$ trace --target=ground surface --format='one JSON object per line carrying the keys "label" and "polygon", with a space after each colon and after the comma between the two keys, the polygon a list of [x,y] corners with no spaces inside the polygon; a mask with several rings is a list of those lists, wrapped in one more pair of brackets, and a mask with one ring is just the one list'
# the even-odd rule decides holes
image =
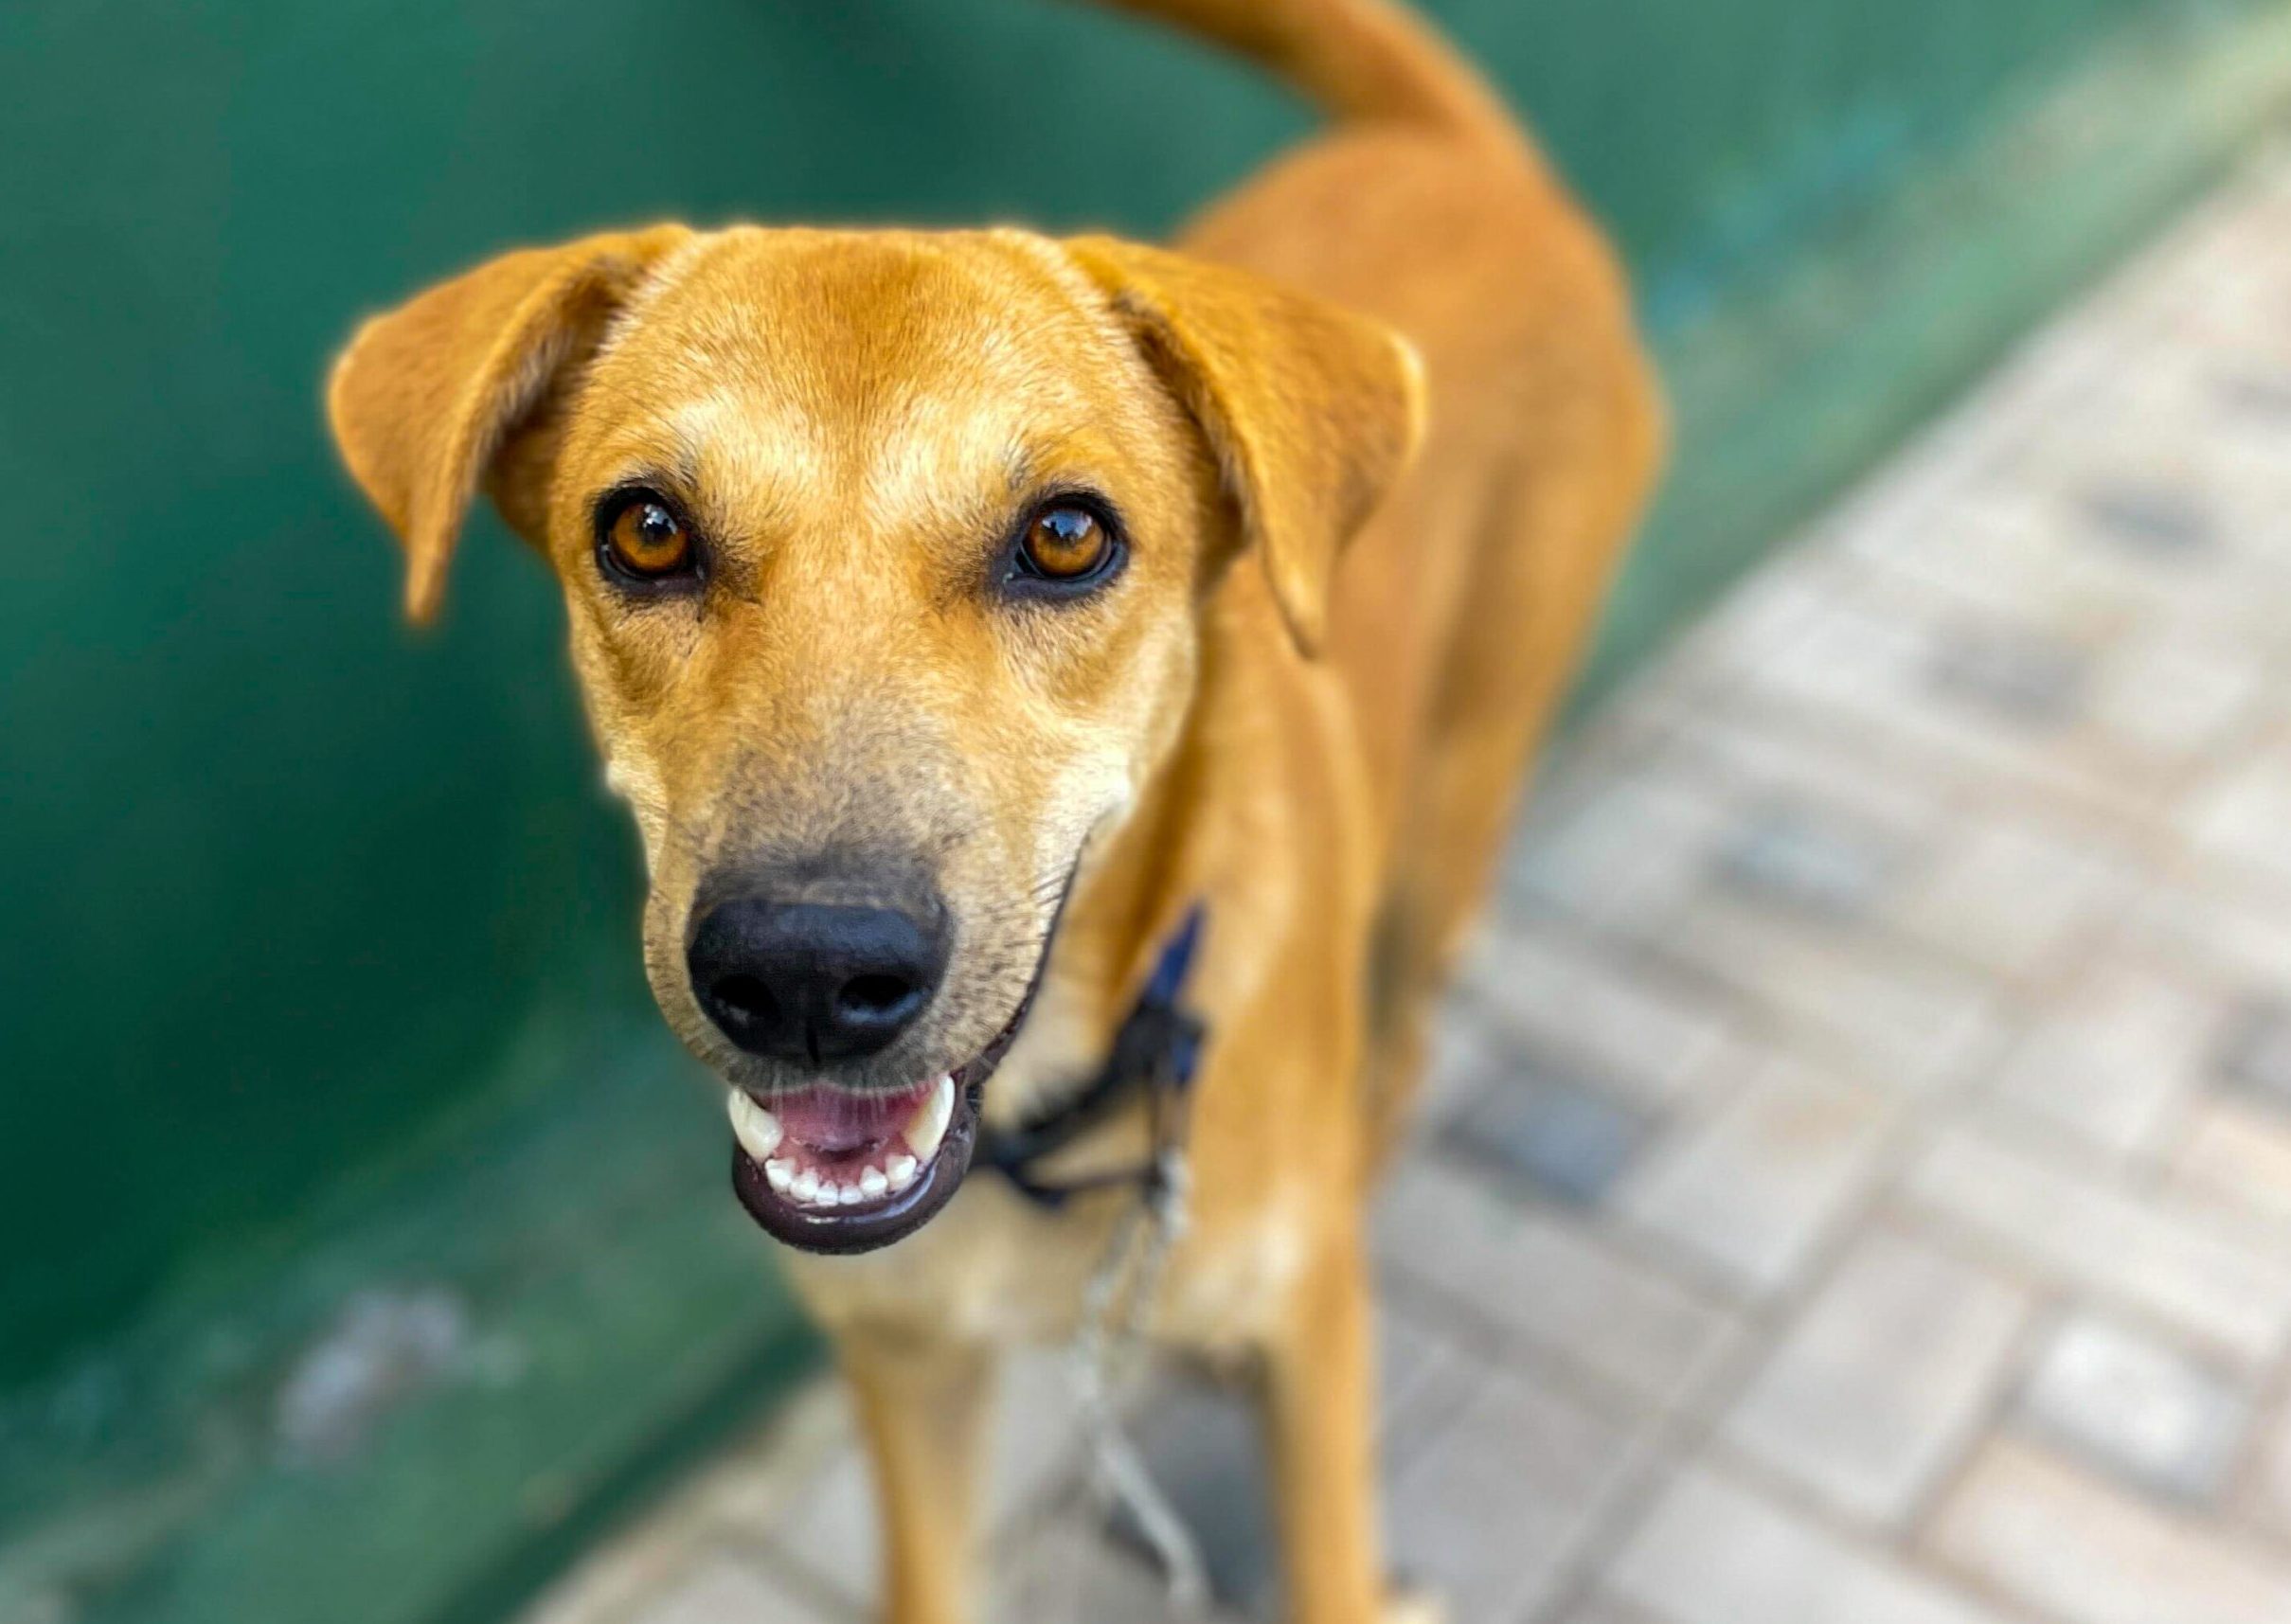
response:
{"label": "ground surface", "polygon": [[[1446,1592],[1459,1624],[2282,1624],[2291,1618],[2291,159],[2277,154],[2214,199],[1769,566],[1549,764],[1456,1009],[1423,1131],[1382,1206],[1387,1514],[1397,1563]],[[527,1624],[823,1624],[867,1617],[873,1548],[864,1476],[837,1395],[821,1387],[565,1578]],[[1048,1356],[1011,1374],[996,1484],[991,1620],[1119,1624],[1165,1616],[1157,1582],[1081,1490],[1065,1370]],[[1218,1394],[1173,1387],[1142,1411],[1139,1444],[1195,1524],[1231,1607],[1262,1609],[1267,1582],[1246,1427]]]}

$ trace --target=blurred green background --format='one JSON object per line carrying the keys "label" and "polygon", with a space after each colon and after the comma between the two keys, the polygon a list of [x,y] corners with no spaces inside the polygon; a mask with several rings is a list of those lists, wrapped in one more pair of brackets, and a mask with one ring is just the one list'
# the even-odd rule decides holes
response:
{"label": "blurred green background", "polygon": [[[396,622],[396,553],[337,471],[316,410],[322,368],[357,316],[502,246],[652,218],[1025,223],[1157,234],[1307,125],[1301,112],[1243,68],[1143,27],[1035,0],[20,0],[0,10],[0,473],[16,516],[0,619],[0,1616],[286,1619],[348,1572],[369,1619],[485,1615],[717,1415],[764,1399],[804,1350],[757,1241],[730,1209],[713,1102],[650,1015],[635,954],[635,845],[600,794],[565,672],[555,588],[488,520],[466,545],[442,632],[417,639]],[[2290,65],[2280,6],[2220,0],[1437,0],[1430,8],[1512,94],[1629,252],[1679,401],[1682,455],[1668,501],[1628,580],[1586,692],[1596,696],[1801,513],[2189,190],[2280,104]]]}

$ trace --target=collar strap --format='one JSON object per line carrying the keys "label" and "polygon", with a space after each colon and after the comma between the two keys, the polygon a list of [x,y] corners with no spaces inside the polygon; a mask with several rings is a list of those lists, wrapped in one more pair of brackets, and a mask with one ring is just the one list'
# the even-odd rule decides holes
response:
{"label": "collar strap", "polygon": [[[1183,1133],[1184,1107],[1197,1066],[1206,1026],[1182,1007],[1181,997],[1198,951],[1206,911],[1199,903],[1190,909],[1164,945],[1145,986],[1116,1034],[1108,1060],[1093,1079],[1049,1112],[1009,1130],[981,1126],[972,1165],[999,1171],[1021,1195],[1047,1210],[1056,1211],[1077,1195],[1119,1186],[1137,1186],[1152,1193],[1164,1181],[1172,1152]],[[1147,1164],[1063,1184],[1046,1183],[1032,1174],[1035,1165],[1071,1146],[1142,1091],[1153,1119],[1155,1152]]]}

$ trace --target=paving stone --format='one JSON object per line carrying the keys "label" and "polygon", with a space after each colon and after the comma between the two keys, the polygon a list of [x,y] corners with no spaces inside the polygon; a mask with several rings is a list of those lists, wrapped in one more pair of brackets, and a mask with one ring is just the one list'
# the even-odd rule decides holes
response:
{"label": "paving stone", "polygon": [[2021,727],[2050,730],[2066,724],[2074,715],[2089,681],[2091,662],[2086,651],[2010,627],[1960,628],[1935,647],[1926,678],[1935,692],[1977,705]]}
{"label": "paving stone", "polygon": [[2076,833],[2061,820],[2041,823],[1985,811],[1977,822],[1942,844],[1929,862],[1906,878],[1883,912],[1901,930],[1987,971],[2016,977],[2040,975],[2087,942],[2093,931],[2118,910],[2134,881],[2123,854]]}
{"label": "paving stone", "polygon": [[1569,1398],[1555,1384],[1530,1375],[1499,1373],[1490,1379],[1432,1443],[1389,1482],[1385,1499],[1393,1570],[1441,1596],[1457,1620],[1512,1620],[1543,1604],[1638,1456],[1638,1428],[1628,1420]]}
{"label": "paving stone", "polygon": [[2032,1304],[2025,1288],[1913,1237],[1880,1230],[1861,1240],[1803,1311],[1723,1423],[1727,1443],[1817,1493],[1831,1506],[1858,1520],[1890,1526],[1904,1521],[1977,1426],[2005,1373]]}
{"label": "paving stone", "polygon": [[[1243,1613],[1266,1612],[1277,1594],[1276,1558],[1268,1480],[1256,1418],[1242,1397],[1198,1380],[1172,1376],[1156,1382],[1152,1392],[1134,1407],[1128,1434],[1149,1475],[1190,1534],[1216,1603]],[[1114,1508],[1111,1529],[1115,1541],[1157,1573],[1155,1549],[1126,1502]]]}
{"label": "paving stone", "polygon": [[2246,994],[2231,1008],[2216,1053],[2216,1071],[2227,1083],[2277,1109],[2291,1113],[2291,1000],[2275,993]]}
{"label": "paving stone", "polygon": [[1995,1097],[2120,1158],[2151,1143],[2169,1117],[2199,1086],[2214,1012],[2208,1001],[2153,964],[2112,956],[2092,966],[2032,1027],[2008,1057],[1994,1084]]}
{"label": "paving stone", "polygon": [[1437,1287],[1450,1303],[1500,1330],[1649,1401],[1663,1402],[1678,1395],[1728,1343],[1736,1329],[1736,1318],[1704,1294],[1627,1255],[1586,1230],[1548,1211],[1512,1203],[1477,1178],[1437,1163],[1421,1162],[1398,1168],[1382,1198],[1376,1221],[1377,1250],[1396,1276]]}
{"label": "paving stone", "polygon": [[732,1619],[743,1624],[822,1624],[825,1615],[758,1569],[721,1554],[705,1560],[662,1595],[637,1609],[628,1624],[725,1624]]}
{"label": "paving stone", "polygon": [[2258,602],[2276,594],[2246,589],[2226,602],[2206,603],[2196,613],[2206,624],[2199,633],[2174,626],[2131,634],[2109,657],[2099,675],[2089,706],[2095,722],[2161,762],[2193,762],[2216,750],[2247,723],[2270,682],[2268,656],[2260,649],[2229,645],[2219,634],[2217,622],[2251,616]]}
{"label": "paving stone", "polygon": [[2279,1624],[2291,1617],[2291,1568],[2222,1531],[2165,1511],[2075,1470],[2066,1460],[2009,1438],[1991,1443],[1978,1455],[1939,1515],[1931,1544],[1942,1559],[2036,1615],[2067,1624]]}
{"label": "paving stone", "polygon": [[1953,832],[1948,816],[1951,787],[1926,773],[1889,770],[1890,762],[1872,759],[1869,745],[1884,746],[1883,735],[1866,733],[1860,745],[1847,743],[1756,708],[1720,705],[1697,713],[1693,729],[1681,740],[1678,753],[1707,756],[1714,773],[1734,790],[1735,804],[1745,812],[1794,817],[1812,827],[1817,837],[1837,839],[1863,849],[1868,868],[1890,870],[1941,836]]}
{"label": "paving stone", "polygon": [[2017,477],[1998,488],[1952,491],[1932,522],[1917,526],[1876,561],[1875,583],[1884,588],[1905,583],[1945,592],[1965,610],[2006,620],[2027,613],[2031,604],[2067,605],[2080,614],[2134,598],[2129,585],[2135,580],[2156,598],[2155,572],[2084,544],[2051,511],[2051,494]]}
{"label": "paving stone", "polygon": [[1705,775],[1688,762],[1666,760],[1660,767],[1634,771],[1598,786],[1595,792],[1555,796],[1530,808],[1525,837],[1513,843],[1504,874],[1504,896],[1512,904],[1593,925],[1614,925],[1659,918],[1692,886],[1726,814],[1725,805]]}
{"label": "paving stone", "polygon": [[1599,1205],[1654,1132],[1651,1120],[1616,1095],[1541,1058],[1525,1057],[1519,1075],[1486,1085],[1451,1118],[1444,1135],[1457,1155],[1517,1183],[1523,1190],[1586,1210]]}
{"label": "paving stone", "polygon": [[1803,807],[1769,803],[1748,809],[1723,841],[1714,858],[1716,877],[1753,898],[1832,919],[1848,919],[1867,915],[1901,861],[1901,854],[1882,837]]}
{"label": "paving stone", "polygon": [[1485,1370],[1477,1354],[1459,1346],[1453,1327],[1412,1304],[1395,1303],[1390,1294],[1379,1292],[1377,1329],[1378,1411],[1383,1451],[1388,1465],[1403,1460],[1434,1427],[1446,1420]]}
{"label": "paving stone", "polygon": [[1659,1624],[1649,1614],[1605,1597],[1593,1597],[1561,1615],[1558,1624]]}
{"label": "paving stone", "polygon": [[819,1468],[809,1494],[796,1497],[788,1513],[766,1531],[774,1552],[825,1593],[852,1607],[871,1610],[881,1590],[880,1553],[876,1504],[868,1462],[854,1444]]}
{"label": "paving stone", "polygon": [[1426,1124],[1443,1121],[1472,1099],[1517,1076],[1522,1064],[1518,1044],[1482,1009],[1459,1002],[1451,1006],[1431,1034],[1425,1079],[1416,1106]]}
{"label": "paving stone", "polygon": [[1710,990],[1667,974],[1641,954],[1590,938],[1581,931],[1562,931],[1499,919],[1492,923],[1466,969],[1474,1011],[1533,1051],[1565,1059],[1643,1108],[1657,1111],[1699,1092],[1727,1047],[1732,1013]]}
{"label": "paving stone", "polygon": [[2264,1425],[2254,1450],[2256,1463],[2251,1489],[2252,1509],[2259,1524],[2282,1542],[2291,1546],[2291,1402],[2279,1396],[2271,1419]]}
{"label": "paving stone", "polygon": [[999,1373],[987,1490],[987,1526],[1000,1527],[1035,1510],[1046,1497],[1062,1492],[1079,1467],[1082,1448],[1080,1402],[1065,1349],[1029,1349],[1007,1357]]}
{"label": "paving stone", "polygon": [[2123,936],[2138,940],[2143,952],[2187,969],[2220,989],[2223,1009],[2238,994],[2291,988],[2291,910],[2272,895],[2250,886],[2248,875],[2241,872],[2197,878],[2185,873],[2146,887],[2124,921]]}
{"label": "paving stone", "polygon": [[2216,569],[2251,525],[2247,480],[2235,476],[2249,445],[2264,437],[2244,419],[2220,407],[2210,358],[2192,346],[2157,345],[2138,357],[2141,376],[2098,394],[2047,435],[2028,482],[2058,491],[2063,517],[2084,548],[2116,553],[2158,578]]}
{"label": "paving stone", "polygon": [[2232,411],[2258,419],[2272,426],[2291,421],[2291,368],[2252,366],[2218,378],[2215,385],[2220,402]]}
{"label": "paving stone", "polygon": [[[1740,670],[1755,667],[1805,630],[1836,597],[1853,590],[1864,570],[1859,560],[1845,546],[1800,545],[1781,550],[1764,566],[1742,579],[1680,637],[1677,647],[1661,662],[1658,680],[1668,684],[1681,678],[1690,716],[1709,687]],[[1872,483],[1870,490],[1854,493],[1854,503],[1888,511],[1916,511],[1920,504],[1900,489],[1908,481],[1888,476]],[[1836,515],[1841,535],[1855,529],[1848,514]]]}
{"label": "paving stone", "polygon": [[[1133,1554],[1103,1536],[1087,1519],[1078,1515],[1056,1521],[1037,1530],[1020,1545],[990,1564],[992,1608],[982,1615],[989,1620],[1029,1624],[1163,1624],[1178,1615],[1172,1612],[1163,1579]],[[1235,1615],[1214,1609],[1202,1624],[1225,1624]]]}
{"label": "paving stone", "polygon": [[[1881,607],[1841,604],[1818,638],[1810,635],[1727,697],[1726,706],[1772,727],[1802,730],[1828,739],[1845,759],[1872,771],[1879,765],[1960,785],[1989,796],[2023,795],[2055,798],[2086,815],[2117,818],[2147,814],[2165,787],[2148,757],[2083,724],[2081,705],[2071,705],[2070,677],[2008,676],[2003,656],[1943,618],[1963,613],[1933,586],[1908,581]],[[2080,695],[2090,673],[2080,666],[2073,685]]]}
{"label": "paving stone", "polygon": [[2291,826],[2291,758],[2279,751],[2247,753],[2191,796],[2182,818],[2201,848],[2218,860],[2244,866],[2278,879],[2291,879],[2291,841],[2284,837]]}
{"label": "paving stone", "polygon": [[2221,356],[2198,353],[2189,355],[2191,376],[2188,387],[2207,423],[2219,437],[2218,448],[2228,455],[2247,446],[2280,448],[2282,424],[2291,419],[2291,379],[2280,364],[2272,364],[2264,356]]}
{"label": "paving stone", "polygon": [[1752,675],[1756,687],[1790,696],[1819,713],[1859,715],[1893,707],[1918,689],[1917,675],[1929,659],[1929,629],[1888,606],[1892,613],[1879,613],[1850,600],[1828,603],[1804,634],[1760,664]]}
{"label": "paving stone", "polygon": [[2174,1188],[2192,1204],[2215,1205],[2232,1212],[2272,1222],[2281,1232],[2291,1233],[2291,1122],[2273,1109],[2234,1098],[2202,1099],[2196,1104],[2173,1165]]}
{"label": "paving stone", "polygon": [[1619,1204],[1634,1222],[1753,1293],[1772,1292],[1791,1280],[1814,1248],[1873,1178],[1894,1107],[1877,1092],[1783,1062],[1775,1064],[1706,1122],[1683,1132],[1653,1151],[1624,1187]]}
{"label": "paving stone", "polygon": [[2021,1423],[2039,1436],[2079,1454],[2133,1485],[2165,1498],[2186,1503],[2205,1502],[2221,1490],[2249,1421],[2251,1397],[2242,1383],[2150,1334],[2088,1312],[2079,1312],[2053,1332],[2023,1393],[2020,1408]]}
{"label": "paving stone", "polygon": [[2001,1617],[1942,1581],[1916,1573],[1877,1547],[1852,1543],[1712,1469],[1692,1466],[1680,1472],[1623,1550],[1607,1578],[1606,1589],[1672,1624],[2003,1624]]}
{"label": "paving stone", "polygon": [[2096,533],[2112,544],[2158,559],[2178,559],[2206,551],[2217,542],[2217,525],[2196,494],[2180,483],[2135,483],[2108,481],[2089,491],[2083,505]]}
{"label": "paving stone", "polygon": [[1910,1198],[2053,1279],[2159,1316],[2246,1362],[2264,1361],[2279,1352],[2291,1330],[2291,1259],[2230,1226],[2072,1173],[1967,1128],[1952,1127],[1913,1166],[1906,1187]]}
{"label": "paving stone", "polygon": [[1996,1041],[1996,990],[1984,977],[1869,930],[1810,930],[1769,910],[1749,908],[1719,893],[1708,895],[1666,923],[1660,935],[1662,950],[1732,988],[1795,1047],[1841,1072],[1904,1094],[1942,1095],[1960,1087]]}

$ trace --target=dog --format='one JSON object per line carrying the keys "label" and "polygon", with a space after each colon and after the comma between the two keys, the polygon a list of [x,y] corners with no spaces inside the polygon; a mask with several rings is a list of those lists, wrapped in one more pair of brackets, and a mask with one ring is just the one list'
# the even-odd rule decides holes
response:
{"label": "dog", "polygon": [[[1616,256],[1486,83],[1397,0],[1120,0],[1255,60],[1326,111],[1331,125],[1208,209],[1171,248],[1008,229],[936,232],[653,226],[504,255],[365,323],[331,372],[329,420],[351,474],[404,544],[410,615],[435,613],[465,513],[481,489],[561,578],[575,667],[610,783],[634,811],[649,870],[643,963],[666,1021],[728,1087],[738,1196],[775,1238],[850,1384],[878,1476],[889,1617],[922,1624],[970,1618],[975,1475],[998,1349],[1074,1335],[1119,1234],[1184,1156],[1183,1221],[1137,1315],[1154,1344],[1248,1371],[1265,1415],[1286,1609],[1301,1624],[1399,1618],[1377,1549],[1364,1204],[1421,1072],[1437,1004],[1529,767],[1659,471],[1663,416]],[[1111,1065],[1158,978],[1162,1037],[1125,1075]],[[994,1144],[1034,1146],[993,1177],[981,1160]]]}

